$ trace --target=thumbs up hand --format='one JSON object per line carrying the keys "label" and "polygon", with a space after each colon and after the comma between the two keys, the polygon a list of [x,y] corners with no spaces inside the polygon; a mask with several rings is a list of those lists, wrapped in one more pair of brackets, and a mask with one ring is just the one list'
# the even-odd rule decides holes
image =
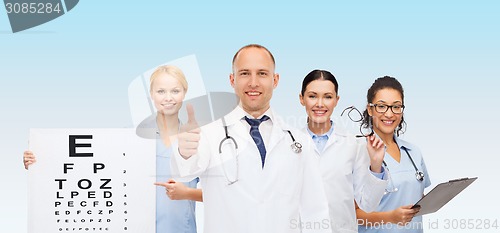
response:
{"label": "thumbs up hand", "polygon": [[197,153],[200,138],[200,134],[201,130],[195,118],[195,114],[192,105],[188,104],[186,108],[188,116],[188,123],[180,127],[180,132],[178,136],[178,147],[180,155],[185,159],[189,158],[193,155]]}

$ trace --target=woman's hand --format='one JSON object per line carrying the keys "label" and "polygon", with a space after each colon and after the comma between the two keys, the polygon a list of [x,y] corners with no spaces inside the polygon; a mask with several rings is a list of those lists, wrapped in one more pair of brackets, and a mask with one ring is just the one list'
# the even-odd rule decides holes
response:
{"label": "woman's hand", "polygon": [[412,219],[415,215],[420,209],[420,207],[412,209],[411,207],[414,205],[408,205],[406,206],[402,206],[390,212],[391,214],[391,222],[395,224],[404,225],[409,222],[411,222]]}
{"label": "woman's hand", "polygon": [[370,159],[370,167],[371,171],[378,173],[382,173],[382,165],[385,153],[385,145],[383,141],[379,138],[374,135],[367,137],[367,148]]}
{"label": "woman's hand", "polygon": [[189,194],[190,188],[189,188],[182,183],[181,182],[177,182],[172,179],[170,179],[166,182],[158,182],[154,184],[156,185],[165,187],[166,191],[166,195],[172,200],[182,200],[189,199]]}
{"label": "woman's hand", "polygon": [[28,167],[32,164],[36,162],[36,160],[34,154],[30,151],[24,151],[23,158],[23,163],[26,170],[28,170]]}

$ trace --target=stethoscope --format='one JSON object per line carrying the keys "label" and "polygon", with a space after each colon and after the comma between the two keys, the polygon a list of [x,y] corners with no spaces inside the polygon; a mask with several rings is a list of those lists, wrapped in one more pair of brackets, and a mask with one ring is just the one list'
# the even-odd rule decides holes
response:
{"label": "stethoscope", "polygon": [[[422,182],[424,180],[425,174],[421,171],[418,168],[414,162],[408,151],[405,147],[402,147],[408,156],[415,170],[415,176],[417,181]],[[387,168],[387,165],[385,161],[383,161],[384,166]]]}
{"label": "stethoscope", "polygon": [[[224,117],[221,119],[225,133],[225,137],[220,141],[219,148],[219,154],[222,155],[222,146],[224,142],[228,140],[231,141],[234,145],[235,150],[236,154],[235,156],[236,170],[236,175],[235,179],[230,179],[227,174],[224,164],[222,160],[222,156],[220,156],[223,170],[225,176],[227,181],[228,181],[228,185],[231,185],[235,183],[239,180],[239,164],[238,155],[239,157],[238,149],[238,145],[236,141],[233,137],[228,134],[228,127],[225,121]],[[293,152],[297,153],[298,154],[302,152],[302,145],[300,142],[296,141],[293,135],[290,130],[283,130],[285,131],[289,134],[292,140],[291,148]]]}

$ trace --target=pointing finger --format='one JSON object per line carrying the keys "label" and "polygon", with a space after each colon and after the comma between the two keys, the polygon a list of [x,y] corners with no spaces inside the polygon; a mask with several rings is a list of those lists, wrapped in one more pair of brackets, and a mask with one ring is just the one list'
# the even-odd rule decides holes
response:
{"label": "pointing finger", "polygon": [[161,182],[155,182],[154,185],[158,186],[162,186],[166,188],[167,187],[167,183]]}

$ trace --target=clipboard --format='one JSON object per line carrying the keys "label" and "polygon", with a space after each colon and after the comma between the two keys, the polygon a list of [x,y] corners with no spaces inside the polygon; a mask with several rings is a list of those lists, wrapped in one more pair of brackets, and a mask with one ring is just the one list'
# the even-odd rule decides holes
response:
{"label": "clipboard", "polygon": [[452,180],[439,184],[435,187],[427,194],[422,197],[418,202],[414,204],[412,208],[416,208],[420,206],[421,208],[419,212],[415,216],[423,215],[436,212],[437,211],[477,179],[477,177],[472,178],[464,178]]}

